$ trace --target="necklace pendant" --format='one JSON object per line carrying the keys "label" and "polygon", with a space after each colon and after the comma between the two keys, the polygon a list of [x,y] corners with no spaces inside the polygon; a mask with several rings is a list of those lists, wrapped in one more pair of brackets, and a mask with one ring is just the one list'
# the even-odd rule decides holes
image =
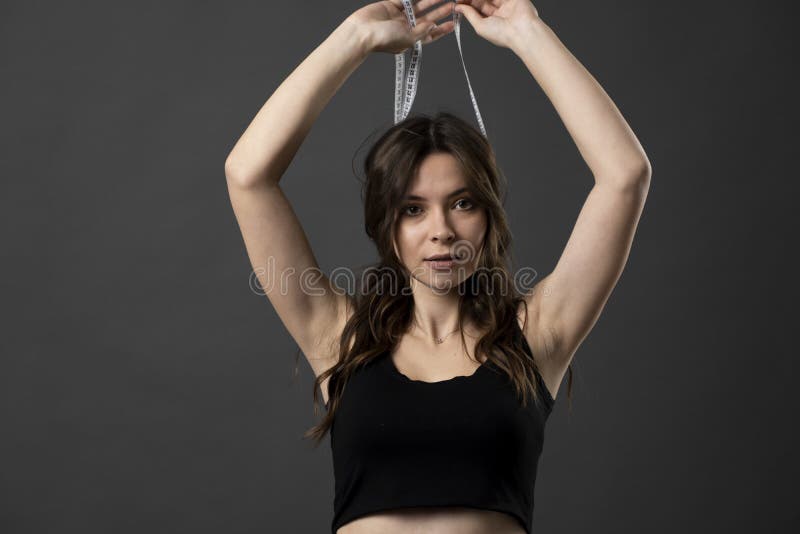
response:
{"label": "necklace pendant", "polygon": [[444,341],[444,339],[442,338],[436,338],[435,340],[437,344],[442,344]]}

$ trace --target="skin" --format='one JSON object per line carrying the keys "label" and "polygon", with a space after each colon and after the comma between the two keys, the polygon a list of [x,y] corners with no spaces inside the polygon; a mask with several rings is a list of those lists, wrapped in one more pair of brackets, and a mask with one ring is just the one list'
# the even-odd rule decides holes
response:
{"label": "skin", "polygon": [[[396,223],[395,249],[402,262],[411,274],[411,288],[413,292],[416,329],[411,333],[430,340],[449,334],[457,328],[457,285],[474,273],[478,252],[482,247],[487,228],[487,218],[485,210],[475,205],[467,191],[450,197],[453,192],[466,188],[467,182],[456,159],[448,153],[434,153],[425,159],[406,193],[422,199],[409,201],[402,207]],[[434,270],[425,259],[436,254],[457,254],[456,250],[465,253],[450,271]]]}
{"label": "skin", "polygon": [[[574,354],[599,317],[624,268],[648,192],[652,171],[645,151],[609,96],[543,21],[529,0],[459,0],[457,7],[480,37],[517,54],[553,105],[592,174],[594,185],[586,198],[555,270],[538,282],[526,299],[530,314],[525,334],[545,383],[554,399]],[[262,286],[267,289],[281,273],[312,271],[320,275],[301,283],[298,276],[288,278],[279,290],[265,292],[283,323],[308,360],[317,377],[336,363],[342,329],[348,318],[348,301],[320,270],[305,234],[279,182],[322,109],[354,70],[372,53],[396,53],[410,48],[418,38],[428,45],[453,32],[453,21],[442,21],[454,8],[450,2],[420,0],[414,4],[417,27],[409,29],[400,0],[387,0],[370,4],[353,13],[295,69],[262,106],[225,161],[228,190],[252,266]],[[428,255],[441,252],[448,240],[463,239],[478,246],[482,230],[480,215],[462,212],[443,200],[443,194],[455,188],[460,178],[447,157],[429,157],[413,186],[428,202],[421,220],[403,220],[395,239],[401,260],[412,270]],[[433,293],[440,283],[423,270],[413,281],[417,324],[427,333],[410,332],[400,343],[392,356],[399,370],[418,380],[436,381],[473,372],[479,363],[455,352],[452,336],[431,352],[431,337],[452,331],[456,318],[451,296]],[[440,534],[499,532],[523,532],[508,516],[487,510],[452,509],[387,511],[360,518],[339,529],[339,534],[433,532]],[[423,345],[430,359],[412,359]],[[327,380],[322,383],[323,400],[327,402]]]}

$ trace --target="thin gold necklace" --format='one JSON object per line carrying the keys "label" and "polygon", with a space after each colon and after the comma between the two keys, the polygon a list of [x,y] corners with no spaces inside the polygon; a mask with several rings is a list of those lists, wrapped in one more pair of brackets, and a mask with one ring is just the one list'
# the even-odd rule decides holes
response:
{"label": "thin gold necklace", "polygon": [[[434,337],[434,341],[438,344],[442,344],[445,340],[448,337],[459,330],[458,327],[457,329],[451,332],[443,337]],[[415,321],[416,326],[425,333],[429,336],[431,335],[430,333],[426,331]]]}

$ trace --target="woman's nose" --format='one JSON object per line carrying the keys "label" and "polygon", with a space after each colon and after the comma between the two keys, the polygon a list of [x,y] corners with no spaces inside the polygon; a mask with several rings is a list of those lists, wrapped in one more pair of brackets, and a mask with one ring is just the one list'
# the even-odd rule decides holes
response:
{"label": "woman's nose", "polygon": [[447,242],[452,241],[455,235],[452,231],[448,230],[444,230],[434,234],[434,240],[443,242]]}
{"label": "woman's nose", "polygon": [[437,241],[441,241],[445,242],[450,241],[455,238],[455,233],[452,228],[447,222],[443,220],[436,227],[433,232],[433,239]]}

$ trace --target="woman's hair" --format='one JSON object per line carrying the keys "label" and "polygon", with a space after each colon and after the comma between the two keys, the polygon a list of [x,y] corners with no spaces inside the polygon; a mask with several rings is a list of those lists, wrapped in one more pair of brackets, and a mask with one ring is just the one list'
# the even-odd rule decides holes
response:
{"label": "woman's hair", "polygon": [[[410,274],[396,253],[394,248],[397,218],[403,206],[402,199],[423,160],[432,153],[449,153],[460,163],[474,205],[486,211],[487,229],[473,274],[459,284],[458,327],[463,328],[467,321],[486,334],[476,343],[475,354],[483,354],[509,377],[519,401],[526,407],[531,395],[536,401],[541,393],[534,375],[536,364],[523,348],[524,338],[518,333],[517,311],[525,299],[516,287],[510,270],[513,264],[512,237],[504,208],[506,181],[497,165],[494,153],[487,140],[469,123],[448,112],[440,112],[432,117],[422,114],[413,115],[389,128],[371,147],[365,159],[362,189],[366,232],[377,248],[379,261],[369,267],[369,274],[358,277],[361,283],[350,301],[354,308],[343,330],[338,349],[339,357],[336,364],[316,378],[313,387],[314,411],[319,414],[321,383],[330,376],[328,409],[321,422],[305,432],[304,438],[314,438],[316,448],[330,428],[349,378],[356,370],[391,350],[409,328],[413,319],[414,300],[410,290]],[[569,365],[568,398],[572,395],[573,369]],[[462,329],[462,346],[468,351]],[[524,325],[528,320],[527,305]]]}

